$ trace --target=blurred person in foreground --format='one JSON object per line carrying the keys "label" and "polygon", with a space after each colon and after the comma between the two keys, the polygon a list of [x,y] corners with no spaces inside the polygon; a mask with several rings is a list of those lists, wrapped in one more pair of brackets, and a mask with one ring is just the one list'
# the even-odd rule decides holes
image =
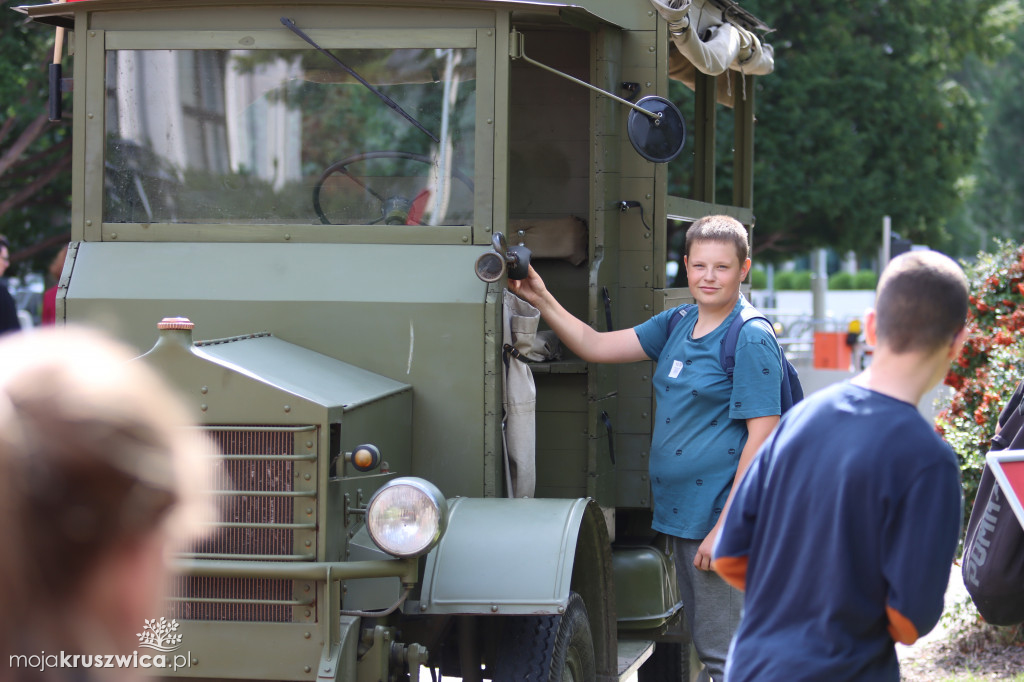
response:
{"label": "blurred person in foreground", "polygon": [[[14,299],[3,280],[0,280],[0,334],[10,331],[20,330],[21,326],[18,317],[17,306]],[[0,278],[2,278],[10,263],[10,246],[7,238],[0,234]]]}
{"label": "blurred person in foreground", "polygon": [[865,316],[866,341],[875,347],[873,364],[850,380],[818,392],[793,408],[758,452],[738,488],[714,550],[714,568],[728,582],[745,591],[743,616],[728,656],[725,682],[809,680],[895,682],[901,677],[894,643],[910,644],[935,626],[943,610],[943,599],[960,533],[962,497],[957,457],[916,408],[922,397],[944,377],[964,344],[969,285],[957,263],[937,252],[915,251],[897,257],[884,269],[877,290],[876,307]]}
{"label": "blurred person in foreground", "polygon": [[[208,490],[210,446],[194,428],[186,410],[156,373],[141,361],[132,361],[135,354],[98,333],[71,328],[48,329],[0,338],[0,533],[3,549],[0,564],[0,680],[110,679],[141,671],[64,664],[58,654],[132,654],[145,621],[164,615],[168,554],[196,537],[202,520],[209,517],[209,502],[198,491]],[[28,669],[22,657],[42,654],[57,654],[50,667]]]}

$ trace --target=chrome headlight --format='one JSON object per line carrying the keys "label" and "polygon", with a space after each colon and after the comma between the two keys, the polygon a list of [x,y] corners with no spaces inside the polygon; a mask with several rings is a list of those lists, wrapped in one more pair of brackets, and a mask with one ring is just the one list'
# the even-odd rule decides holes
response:
{"label": "chrome headlight", "polygon": [[426,553],[437,543],[446,528],[448,511],[446,500],[438,488],[424,479],[412,477],[393,479],[376,491],[367,505],[366,522],[368,533],[375,544],[389,554],[400,557],[413,557]]}

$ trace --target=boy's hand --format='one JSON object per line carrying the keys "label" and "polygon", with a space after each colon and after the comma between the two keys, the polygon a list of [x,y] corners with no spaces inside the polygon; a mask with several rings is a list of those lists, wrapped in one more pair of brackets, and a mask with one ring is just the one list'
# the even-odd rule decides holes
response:
{"label": "boy's hand", "polygon": [[528,274],[526,278],[521,280],[515,280],[509,279],[507,283],[508,289],[513,293],[536,307],[544,294],[546,293],[546,288],[542,279],[536,272],[531,264],[528,270]]}

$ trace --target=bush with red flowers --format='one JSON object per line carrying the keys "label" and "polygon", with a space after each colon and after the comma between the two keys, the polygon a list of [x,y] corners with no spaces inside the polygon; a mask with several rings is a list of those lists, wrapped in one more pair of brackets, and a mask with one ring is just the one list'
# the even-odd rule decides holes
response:
{"label": "bush with red flowers", "polygon": [[967,323],[968,335],[963,351],[946,376],[945,383],[955,391],[948,407],[941,411],[936,419],[936,429],[956,452],[961,464],[965,501],[965,523],[973,504],[984,463],[1000,412],[1024,374],[1024,246],[999,241],[996,252],[979,254],[975,263],[965,266],[971,292]]}

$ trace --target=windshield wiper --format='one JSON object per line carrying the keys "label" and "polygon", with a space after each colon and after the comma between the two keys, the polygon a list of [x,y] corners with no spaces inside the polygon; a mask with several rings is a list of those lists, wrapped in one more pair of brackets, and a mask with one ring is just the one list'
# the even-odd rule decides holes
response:
{"label": "windshield wiper", "polygon": [[281,23],[287,28],[329,58],[368,89],[388,106],[404,117],[417,128],[432,139],[436,143],[440,143],[439,139],[411,115],[385,94],[370,84],[351,68],[345,64],[333,54],[320,46],[315,42],[289,19],[281,16]]}

